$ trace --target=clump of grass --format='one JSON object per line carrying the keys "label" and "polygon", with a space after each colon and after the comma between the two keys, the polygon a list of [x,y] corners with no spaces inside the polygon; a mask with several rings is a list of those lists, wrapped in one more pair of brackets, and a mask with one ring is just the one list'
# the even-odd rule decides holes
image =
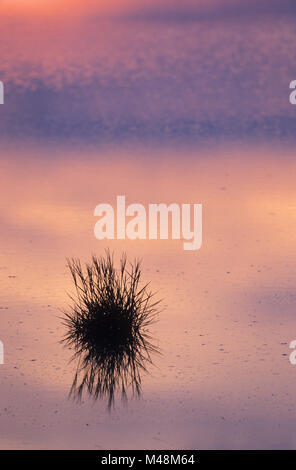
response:
{"label": "clump of grass", "polygon": [[91,262],[83,267],[80,260],[74,258],[66,260],[75,285],[76,295],[71,296],[72,304],[69,312],[64,313],[64,323],[68,330],[62,342],[74,349],[73,359],[78,359],[76,372],[70,393],[76,400],[81,400],[84,391],[95,399],[107,397],[109,410],[114,403],[116,391],[120,392],[123,399],[127,399],[127,390],[130,386],[133,394],[139,396],[141,392],[141,372],[147,371],[147,365],[152,363],[151,354],[159,351],[152,343],[148,328],[156,319],[159,301],[154,301],[154,294],[148,290],[148,284],[140,286],[141,271],[140,262],[136,260],[128,265],[126,255],[122,255],[120,263],[120,269],[116,270],[113,257],[108,250],[105,256],[99,257],[93,256]]}

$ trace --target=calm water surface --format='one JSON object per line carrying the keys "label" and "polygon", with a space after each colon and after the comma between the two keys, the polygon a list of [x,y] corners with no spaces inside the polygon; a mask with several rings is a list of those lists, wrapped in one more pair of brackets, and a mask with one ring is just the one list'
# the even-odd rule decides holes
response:
{"label": "calm water surface", "polygon": [[[295,169],[295,110],[288,102],[290,81],[295,78],[295,27],[289,19],[261,18],[250,21],[120,21],[108,23],[92,19],[74,22],[21,22],[5,19],[0,32],[1,79],[5,84],[5,105],[0,108],[0,207],[1,227],[0,278],[1,338],[5,346],[5,364],[1,367],[0,448],[100,448],[109,449],[138,448],[183,449],[206,448],[295,448],[295,398],[296,372],[289,362],[289,342],[295,338],[295,245],[296,215]],[[108,245],[118,257],[124,249],[130,258],[142,256],[144,277],[164,300],[158,324],[152,328],[162,353],[143,380],[143,397],[124,406],[119,401],[111,415],[103,402],[84,401],[80,406],[67,398],[76,365],[68,363],[72,353],[58,344],[64,333],[59,316],[68,303],[67,294],[72,288],[65,257],[76,256],[87,261],[93,252],[100,255]],[[126,195],[127,203],[203,203],[203,248],[197,252],[184,252],[180,241],[126,241],[100,242],[94,238],[94,207],[101,202],[115,204],[116,195]]]}

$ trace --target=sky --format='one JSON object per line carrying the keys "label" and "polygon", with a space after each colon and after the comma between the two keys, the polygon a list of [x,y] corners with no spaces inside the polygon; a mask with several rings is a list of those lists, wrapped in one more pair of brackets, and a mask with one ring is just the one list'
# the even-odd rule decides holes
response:
{"label": "sky", "polygon": [[239,15],[260,14],[264,13],[273,14],[288,14],[290,15],[295,13],[295,6],[293,0],[262,0],[259,2],[255,0],[249,0],[248,2],[237,0],[182,0],[182,2],[175,0],[141,0],[141,2],[134,0],[104,0],[99,2],[95,0],[44,0],[41,2],[38,0],[2,0],[0,4],[0,11],[2,14],[23,15],[31,17],[35,16],[63,14],[67,17],[81,15],[106,15],[117,16],[142,15],[147,18],[152,16],[154,18],[158,16],[164,19],[173,15],[180,18],[196,16],[197,18],[201,18],[211,16]]}

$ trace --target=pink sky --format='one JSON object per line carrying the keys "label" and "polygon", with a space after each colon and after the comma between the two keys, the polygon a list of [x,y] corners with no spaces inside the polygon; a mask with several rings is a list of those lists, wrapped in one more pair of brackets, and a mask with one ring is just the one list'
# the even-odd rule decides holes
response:
{"label": "pink sky", "polygon": [[140,5],[138,0],[102,0],[98,2],[94,0],[44,0],[41,2],[38,0],[3,0],[0,5],[0,12],[10,14],[45,14],[62,12],[68,15],[72,13],[76,14],[109,13],[117,13],[149,9],[158,10],[179,10],[186,11],[186,8],[208,9],[209,7],[221,5],[222,1],[224,5],[230,5],[234,3],[233,0],[182,0],[182,2],[175,0],[141,0]]}

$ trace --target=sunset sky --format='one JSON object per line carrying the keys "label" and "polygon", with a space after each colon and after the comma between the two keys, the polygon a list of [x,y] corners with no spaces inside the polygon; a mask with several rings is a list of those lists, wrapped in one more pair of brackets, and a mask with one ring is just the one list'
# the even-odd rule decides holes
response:
{"label": "sunset sky", "polygon": [[255,14],[264,12],[270,14],[274,13],[295,14],[295,9],[293,0],[262,0],[259,2],[255,0],[249,0],[248,2],[237,0],[182,0],[182,3],[178,0],[143,0],[139,1],[135,0],[44,0],[2,0],[0,4],[0,12],[7,14],[36,15],[62,14],[66,16],[79,15],[94,15],[92,14],[104,15],[109,14],[117,16],[133,14],[155,15],[159,14],[164,15],[176,14],[181,16],[194,13],[197,15],[219,15],[225,17],[225,15],[236,15],[252,13]]}

